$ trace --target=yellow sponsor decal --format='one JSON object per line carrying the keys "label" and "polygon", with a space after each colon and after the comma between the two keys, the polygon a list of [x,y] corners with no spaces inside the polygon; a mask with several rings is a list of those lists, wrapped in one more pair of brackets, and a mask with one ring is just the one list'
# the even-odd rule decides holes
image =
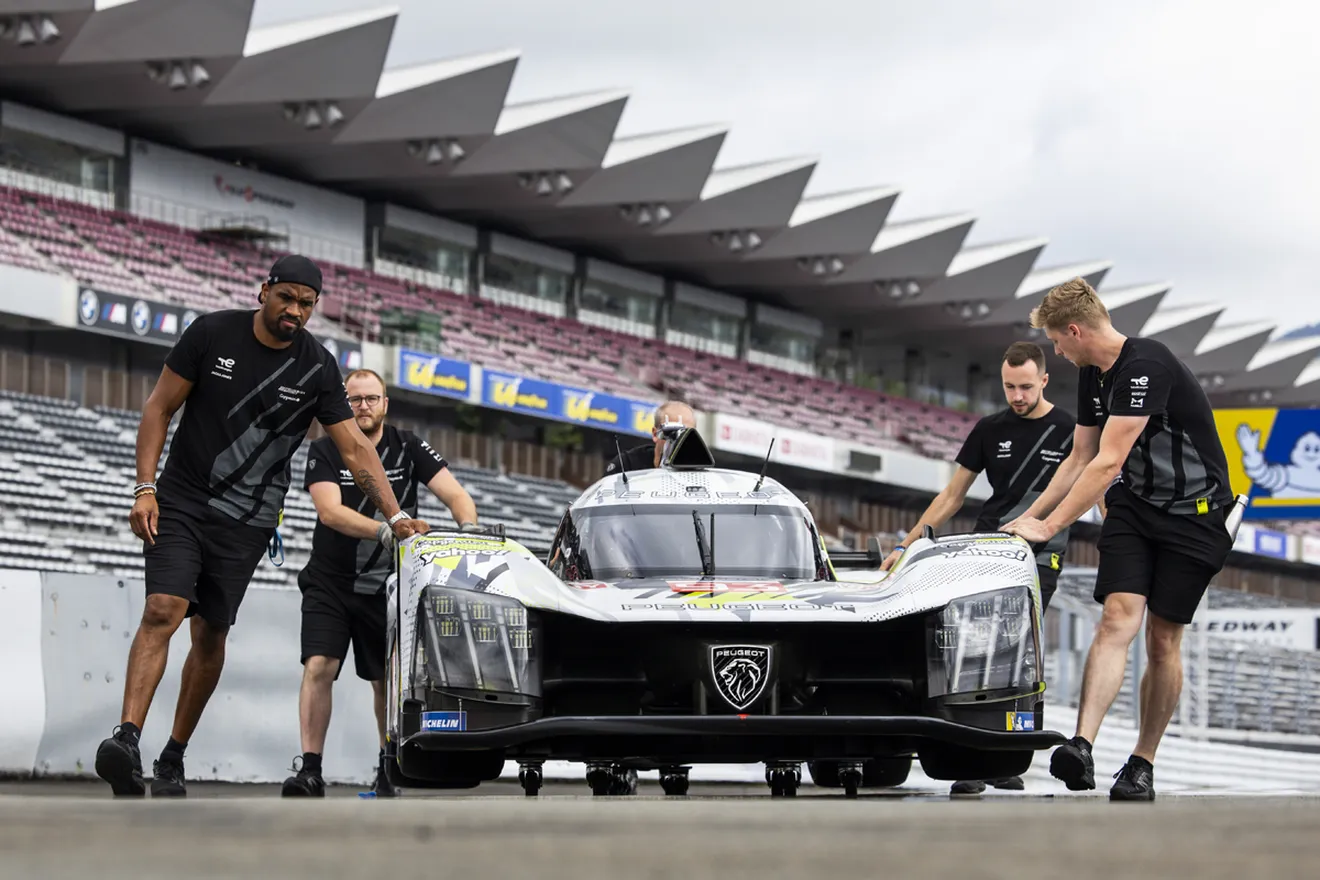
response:
{"label": "yellow sponsor decal", "polygon": [[632,421],[634,430],[640,433],[650,434],[654,427],[654,414],[652,410],[639,408],[634,408]]}
{"label": "yellow sponsor decal", "polygon": [[578,422],[593,421],[612,425],[617,424],[620,415],[612,409],[591,406],[595,395],[591,393],[579,394],[565,391],[565,414],[568,419]]}
{"label": "yellow sponsor decal", "polygon": [[530,409],[545,411],[549,409],[549,402],[546,398],[530,393],[520,393],[521,378],[512,381],[496,380],[492,381],[491,401],[494,405],[510,408],[521,406]]}
{"label": "yellow sponsor decal", "polygon": [[468,392],[469,382],[464,376],[443,373],[436,374],[437,361],[433,359],[411,359],[407,365],[404,383],[408,387],[420,390],[439,389],[462,393]]}
{"label": "yellow sponsor decal", "polygon": [[723,592],[712,594],[699,594],[691,596],[683,600],[682,604],[702,608],[720,608],[727,604],[752,601],[763,602],[786,602],[801,601],[795,596],[782,592],[768,591],[770,592]]}

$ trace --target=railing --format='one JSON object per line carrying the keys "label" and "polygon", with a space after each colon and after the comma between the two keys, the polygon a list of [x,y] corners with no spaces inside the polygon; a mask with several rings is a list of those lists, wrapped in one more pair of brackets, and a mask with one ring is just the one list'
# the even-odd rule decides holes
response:
{"label": "railing", "polygon": [[137,217],[179,227],[193,232],[250,230],[256,234],[256,246],[276,250],[301,253],[313,259],[360,269],[366,268],[364,246],[294,232],[285,221],[270,221],[268,216],[255,212],[218,212],[213,209],[179,202],[156,194],[133,191],[126,198],[128,211]]}

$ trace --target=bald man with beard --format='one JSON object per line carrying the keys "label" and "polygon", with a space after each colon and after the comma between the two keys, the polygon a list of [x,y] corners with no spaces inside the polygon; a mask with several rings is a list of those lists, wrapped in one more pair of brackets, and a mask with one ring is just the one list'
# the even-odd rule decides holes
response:
{"label": "bald man with beard", "polygon": [[605,470],[606,476],[616,473],[623,467],[628,471],[633,471],[659,468],[664,442],[660,432],[663,428],[671,426],[695,427],[695,415],[691,407],[684,403],[676,401],[668,401],[658,406],[654,414],[651,443],[644,443],[623,452],[621,461],[619,454],[613,457]]}

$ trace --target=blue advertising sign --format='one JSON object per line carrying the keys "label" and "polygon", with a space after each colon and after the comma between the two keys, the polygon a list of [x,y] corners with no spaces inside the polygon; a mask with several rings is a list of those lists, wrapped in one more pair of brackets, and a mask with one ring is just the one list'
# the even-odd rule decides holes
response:
{"label": "blue advertising sign", "polygon": [[467,399],[471,394],[473,366],[467,362],[400,349],[396,369],[396,380],[399,387],[424,393],[461,399]]}
{"label": "blue advertising sign", "polygon": [[1282,533],[1263,529],[1256,527],[1255,532],[1255,543],[1254,552],[1259,555],[1288,560],[1288,536]]}
{"label": "blue advertising sign", "polygon": [[484,373],[482,403],[490,407],[577,424],[591,428],[649,437],[652,428],[654,404],[561,385],[516,374],[486,369]]}

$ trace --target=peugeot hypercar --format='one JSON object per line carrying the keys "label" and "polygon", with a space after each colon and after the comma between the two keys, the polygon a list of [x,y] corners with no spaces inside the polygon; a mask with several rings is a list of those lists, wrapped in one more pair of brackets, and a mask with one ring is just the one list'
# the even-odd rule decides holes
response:
{"label": "peugeot hypercar", "polygon": [[1063,743],[1065,736],[1044,729],[1040,598],[1033,554],[1023,539],[1000,534],[922,535],[889,573],[879,572],[880,550],[828,554],[807,507],[777,481],[752,473],[715,467],[701,436],[687,428],[670,445],[661,468],[610,474],[584,491],[565,512],[551,547],[532,551],[493,528],[485,534],[438,530],[402,542],[389,587],[388,769],[395,785],[418,788],[469,788],[499,777],[507,760],[517,760],[525,793],[538,792],[545,760],[579,761],[595,794],[632,794],[639,770],[658,770],[666,794],[685,794],[690,766],[697,763],[764,763],[772,795],[795,795],[804,762],[814,782],[856,795],[858,788],[901,785],[915,757],[928,777],[945,780],[988,779],[1022,774],[1037,751]]}

